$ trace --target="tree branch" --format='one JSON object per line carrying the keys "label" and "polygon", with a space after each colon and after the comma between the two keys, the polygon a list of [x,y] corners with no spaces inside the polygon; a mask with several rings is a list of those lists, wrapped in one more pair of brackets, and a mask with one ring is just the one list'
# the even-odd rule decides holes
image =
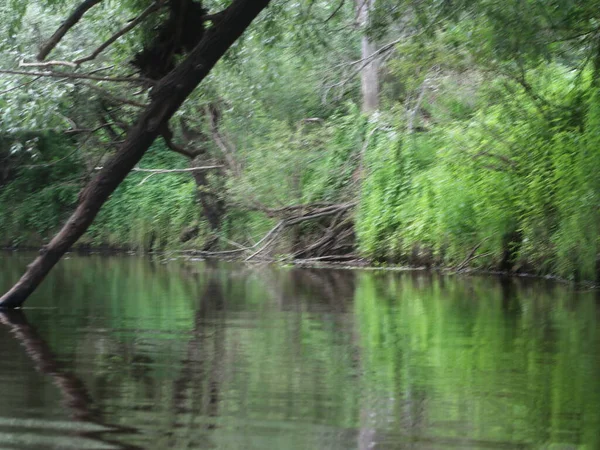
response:
{"label": "tree branch", "polygon": [[33,79],[22,83],[18,85],[11,88],[7,88],[6,90],[2,91],[0,91],[0,95],[4,95],[27,86],[39,80],[40,78],[41,77],[37,77]]}
{"label": "tree branch", "polygon": [[99,87],[91,83],[85,83],[85,87],[86,86],[101,93],[105,99],[111,102],[118,104],[125,104],[133,106],[140,108],[144,108],[148,106],[146,104],[122,97],[114,95],[106,90]]}
{"label": "tree branch", "polygon": [[19,67],[29,67],[46,68],[50,67],[61,66],[73,68],[77,68],[77,64],[67,61],[56,61],[56,60],[44,62],[39,62],[29,63],[22,60],[19,63]]}
{"label": "tree branch", "polygon": [[328,23],[341,9],[344,5],[345,4],[345,0],[341,0],[337,7],[334,10],[328,17],[324,22],[324,23]]}
{"label": "tree branch", "polygon": [[136,18],[133,20],[126,26],[112,36],[95,50],[88,56],[74,61],[74,64],[78,66],[83,63],[93,60],[101,53],[121,37],[133,29],[150,15],[161,8],[164,2],[156,1],[145,10]]}
{"label": "tree branch", "polygon": [[87,230],[106,201],[145,154],[171,118],[200,83],[204,80],[215,65],[238,39],[262,10],[266,8],[271,0],[234,0],[227,9],[223,19],[215,26],[208,29],[202,39],[183,61],[157,83],[150,94],[151,102],[138,117],[135,124],[128,130],[125,140],[114,155],[80,193],[78,206],[56,236],[45,246],[41,249],[40,254],[28,267],[21,279],[5,294],[0,298],[0,308],[16,308],[21,306],[68,250]]}
{"label": "tree branch", "polygon": [[161,134],[166,145],[171,151],[178,153],[190,159],[193,159],[198,156],[203,152],[199,151],[194,151],[177,144],[173,143],[173,134],[169,127],[165,126]]}
{"label": "tree branch", "polygon": [[17,75],[21,75],[39,77],[61,78],[66,79],[83,79],[97,81],[120,82],[143,84],[148,84],[146,83],[154,84],[156,80],[140,77],[104,77],[84,74],[53,72],[43,72],[25,71],[0,69],[0,74]]}
{"label": "tree branch", "polygon": [[356,205],[356,202],[349,202],[351,203],[333,205],[313,211],[311,213],[290,218],[279,221],[277,225],[273,228],[257,243],[252,247],[255,248],[265,242],[265,244],[252,254],[245,259],[245,261],[249,261],[261,253],[270,245],[271,245],[282,230],[287,227],[311,220],[327,216],[340,214]]}
{"label": "tree branch", "polygon": [[58,44],[70,29],[75,26],[87,11],[102,1],[103,0],[86,0],[81,3],[61,25],[58,29],[40,50],[37,56],[38,61],[43,61],[47,56]]}
{"label": "tree branch", "polygon": [[231,145],[227,145],[225,137],[222,134],[219,129],[220,114],[214,105],[206,106],[206,113],[209,119],[210,128],[213,139],[223,154],[229,167],[237,177],[240,175],[240,169],[234,156],[235,152]]}

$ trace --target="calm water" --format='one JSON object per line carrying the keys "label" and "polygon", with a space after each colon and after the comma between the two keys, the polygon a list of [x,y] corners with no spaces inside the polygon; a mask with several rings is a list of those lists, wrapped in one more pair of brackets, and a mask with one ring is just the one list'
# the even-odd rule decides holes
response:
{"label": "calm water", "polygon": [[[373,272],[283,269],[240,265],[174,261],[164,264],[137,257],[70,257],[57,268],[20,314],[2,314],[0,322],[0,449],[362,449],[600,449],[600,304],[596,293],[580,293],[544,282],[500,281],[494,278],[458,278],[417,274],[377,274]],[[0,254],[0,289],[5,289],[19,276],[30,257]]]}

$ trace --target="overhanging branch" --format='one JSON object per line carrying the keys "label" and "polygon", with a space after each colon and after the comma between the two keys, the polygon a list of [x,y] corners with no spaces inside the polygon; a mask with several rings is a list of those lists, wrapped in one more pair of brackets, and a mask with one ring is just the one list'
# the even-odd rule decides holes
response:
{"label": "overhanging branch", "polygon": [[120,144],[119,149],[106,163],[104,167],[80,194],[77,208],[56,236],[45,246],[41,249],[40,254],[28,267],[24,275],[0,300],[0,308],[16,308],[21,306],[68,250],[87,230],[106,201],[145,154],[170,119],[194,90],[206,77],[215,65],[248,27],[258,14],[269,4],[271,0],[234,0],[227,9],[221,21],[213,27],[209,28],[200,42],[180,64],[156,84],[151,93],[151,102],[138,117],[135,124],[129,129],[124,142]]}
{"label": "overhanging branch", "polygon": [[136,18],[133,20],[126,26],[112,36],[95,50],[88,56],[74,61],[74,64],[78,66],[83,63],[93,60],[101,53],[121,37],[133,29],[151,14],[161,8],[163,2],[156,1],[145,10]]}
{"label": "overhanging branch", "polygon": [[70,29],[78,23],[85,13],[93,7],[101,2],[103,0],[86,0],[81,3],[61,25],[48,41],[43,45],[36,58],[40,61],[43,61],[47,56],[58,44]]}
{"label": "overhanging branch", "polygon": [[139,77],[106,77],[84,74],[61,72],[51,72],[53,71],[45,72],[25,71],[2,69],[0,69],[0,74],[15,75],[19,75],[39,77],[59,78],[66,79],[82,79],[96,81],[101,81],[125,83],[144,84],[153,84],[156,82],[147,78]]}

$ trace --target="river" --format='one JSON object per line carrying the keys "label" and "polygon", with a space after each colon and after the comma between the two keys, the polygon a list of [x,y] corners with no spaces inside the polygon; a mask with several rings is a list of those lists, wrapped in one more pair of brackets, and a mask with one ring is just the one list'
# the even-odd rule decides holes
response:
{"label": "river", "polygon": [[[597,292],[582,292],[547,281],[435,275],[418,272],[393,273],[353,270],[297,269],[227,263],[154,259],[135,256],[70,256],[62,261],[20,312],[0,314],[0,449],[272,449],[276,450],[321,449],[600,449],[600,304]],[[0,254],[0,289],[7,289],[22,272],[32,255]]]}

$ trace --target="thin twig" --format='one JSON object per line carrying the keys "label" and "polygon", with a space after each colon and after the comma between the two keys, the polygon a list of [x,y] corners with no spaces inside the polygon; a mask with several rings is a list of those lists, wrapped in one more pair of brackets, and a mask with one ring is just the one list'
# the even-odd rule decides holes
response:
{"label": "thin twig", "polygon": [[14,87],[10,88],[9,88],[3,91],[0,91],[0,96],[9,93],[27,86],[35,82],[41,78],[42,77],[36,77],[36,78],[20,84]]}
{"label": "thin twig", "polygon": [[99,92],[108,100],[117,103],[122,104],[126,104],[140,108],[144,108],[149,105],[143,103],[132,100],[122,97],[114,95],[106,90],[102,88],[91,83],[85,83],[85,87],[86,86]]}
{"label": "thin twig", "polygon": [[334,10],[328,17],[324,22],[324,23],[328,23],[341,9],[344,5],[345,4],[345,0],[341,0],[337,7]]}
{"label": "thin twig", "polygon": [[95,50],[88,56],[74,61],[74,64],[77,66],[95,59],[102,52],[120,38],[134,28],[144,20],[151,14],[156,11],[162,6],[162,2],[157,1],[152,4],[137,17],[126,26],[112,36]]}

